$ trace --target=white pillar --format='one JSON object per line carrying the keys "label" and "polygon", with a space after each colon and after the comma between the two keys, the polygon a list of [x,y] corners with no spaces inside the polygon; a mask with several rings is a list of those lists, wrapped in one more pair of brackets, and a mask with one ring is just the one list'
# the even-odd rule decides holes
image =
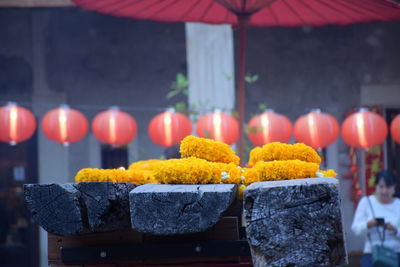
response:
{"label": "white pillar", "polygon": [[233,109],[235,104],[234,81],[234,56],[232,27],[229,25],[210,25],[199,23],[186,23],[186,44],[189,86],[189,105],[194,107],[202,113],[212,108],[219,108],[224,110],[229,110]]}

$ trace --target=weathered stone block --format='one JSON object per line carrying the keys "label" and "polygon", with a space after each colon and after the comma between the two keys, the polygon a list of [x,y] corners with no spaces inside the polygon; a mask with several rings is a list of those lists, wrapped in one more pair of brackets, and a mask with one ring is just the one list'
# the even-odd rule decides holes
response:
{"label": "weathered stone block", "polygon": [[140,186],[131,191],[129,195],[130,199],[131,216],[132,228],[138,231],[158,235],[165,235],[184,234],[201,232],[211,227],[221,219],[223,214],[228,208],[236,196],[237,192],[237,186],[230,184],[189,185],[147,184],[147,185]]}
{"label": "weathered stone block", "polygon": [[346,263],[347,259],[340,206],[340,201],[337,178],[312,178],[302,179],[253,183],[244,191],[244,211],[247,237],[251,249],[254,266],[334,266]]}
{"label": "weathered stone block", "polygon": [[25,199],[32,216],[44,229],[50,233],[61,235],[71,235],[96,232],[111,231],[130,227],[129,202],[128,193],[136,186],[130,183],[123,183],[93,182],[89,183],[43,184],[30,184],[24,185],[24,189]]}

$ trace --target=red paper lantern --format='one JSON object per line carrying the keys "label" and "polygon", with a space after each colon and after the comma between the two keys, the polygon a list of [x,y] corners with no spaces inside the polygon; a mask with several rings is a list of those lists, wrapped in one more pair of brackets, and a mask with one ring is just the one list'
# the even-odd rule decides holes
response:
{"label": "red paper lantern", "polygon": [[395,142],[400,144],[400,114],[399,114],[392,120],[390,128],[391,135],[392,137]]}
{"label": "red paper lantern", "polygon": [[14,145],[20,142],[24,141],[28,139],[33,135],[36,128],[36,121],[32,113],[28,110],[14,103],[10,103],[5,106],[0,107],[0,141],[9,143],[10,145]]}
{"label": "red paper lantern", "polygon": [[157,144],[161,146],[167,147],[179,144],[182,139],[187,136],[191,134],[192,128],[190,120],[184,114],[177,112],[173,110],[169,110],[155,116],[150,122],[148,128],[148,133],[152,141]]}
{"label": "red paper lantern", "polygon": [[286,116],[276,113],[271,110],[267,110],[264,112],[254,117],[249,121],[248,126],[249,131],[248,136],[253,145],[257,146],[261,146],[267,143],[274,142],[280,142],[284,143],[289,141],[292,131],[292,125],[290,121]]}
{"label": "red paper lantern", "polygon": [[294,128],[294,134],[295,138],[298,142],[302,142],[314,148],[319,149],[326,147],[336,141],[339,133],[339,125],[336,119],[331,115],[327,113],[322,112],[319,110],[315,110],[311,112],[298,118],[295,123]]}
{"label": "red paper lantern", "polygon": [[137,125],[135,119],[130,115],[122,111],[117,108],[113,107],[96,115],[92,123],[92,130],[97,139],[103,142],[116,146],[121,145],[125,145],[129,143],[133,140],[136,135],[137,131]]}
{"label": "red paper lantern", "polygon": [[72,143],[76,142],[80,140],[87,134],[88,130],[88,122],[85,116],[80,111],[71,108],[66,105],[63,105],[58,108],[48,111],[45,115],[42,120],[42,129],[45,135],[50,139],[57,142],[67,146]]}
{"label": "red paper lantern", "polygon": [[386,123],[384,119],[379,115],[363,109],[362,110],[347,117],[342,125],[342,136],[344,140],[349,146],[359,148],[369,148],[379,144],[383,143],[386,137],[388,132],[388,128]]}
{"label": "red paper lantern", "polygon": [[233,116],[229,115],[217,110],[217,111],[203,115],[197,122],[196,132],[199,137],[209,138],[218,141],[223,142],[230,145],[238,141],[238,136],[239,126],[237,120]]}

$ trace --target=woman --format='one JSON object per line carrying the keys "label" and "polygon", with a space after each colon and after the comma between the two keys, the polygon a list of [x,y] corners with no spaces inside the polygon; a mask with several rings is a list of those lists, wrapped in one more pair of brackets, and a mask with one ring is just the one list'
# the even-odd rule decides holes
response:
{"label": "woman", "polygon": [[[400,266],[400,199],[394,197],[396,182],[394,175],[390,171],[386,170],[378,173],[375,180],[375,194],[361,199],[356,210],[354,220],[352,224],[352,230],[357,235],[365,235],[366,239],[364,247],[364,254],[361,260],[361,266],[372,266],[371,245],[376,245],[381,244],[379,234],[382,238],[383,230],[385,228],[384,242],[384,246],[392,249],[398,253],[399,265]],[[370,203],[371,204],[373,211],[371,211]],[[370,205],[368,202],[369,198]]]}

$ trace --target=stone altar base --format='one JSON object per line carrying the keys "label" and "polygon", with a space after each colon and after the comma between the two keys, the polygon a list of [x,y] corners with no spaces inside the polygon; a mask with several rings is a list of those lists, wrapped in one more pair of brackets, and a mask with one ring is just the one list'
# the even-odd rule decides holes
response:
{"label": "stone altar base", "polygon": [[258,267],[265,266],[333,266],[347,263],[347,259],[340,207],[340,200],[338,188],[338,180],[333,178],[312,178],[308,179],[302,179],[253,183],[244,191],[244,210],[247,238],[251,249],[253,264]]}

